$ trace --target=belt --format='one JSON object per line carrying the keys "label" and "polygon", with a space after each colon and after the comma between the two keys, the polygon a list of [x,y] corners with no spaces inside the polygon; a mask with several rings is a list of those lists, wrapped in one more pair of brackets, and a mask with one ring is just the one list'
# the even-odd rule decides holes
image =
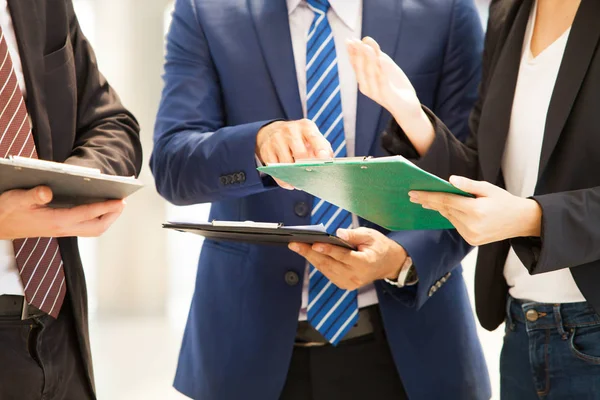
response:
{"label": "belt", "polygon": [[[357,322],[340,341],[340,343],[375,333],[383,329],[380,312],[378,305],[373,305],[359,310]],[[300,321],[298,324],[295,343],[294,345],[298,347],[316,347],[330,345],[329,341],[323,337],[321,333],[316,330],[308,321]]]}
{"label": "belt", "polygon": [[5,320],[25,320],[40,317],[46,314],[35,307],[26,303],[24,296],[14,295],[0,295],[0,319]]}

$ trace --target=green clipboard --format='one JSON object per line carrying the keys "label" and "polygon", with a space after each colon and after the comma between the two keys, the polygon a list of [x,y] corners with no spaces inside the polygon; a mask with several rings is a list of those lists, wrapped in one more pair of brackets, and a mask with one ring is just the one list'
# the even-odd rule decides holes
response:
{"label": "green clipboard", "polygon": [[273,164],[258,168],[258,170],[290,184],[297,188],[327,201],[389,230],[406,230],[451,229],[455,227],[438,212],[424,209],[419,205],[410,202],[408,192],[412,190],[444,192],[474,197],[456,188],[448,182],[421,169],[400,155],[391,157],[371,158],[366,157],[300,161],[293,164]]}

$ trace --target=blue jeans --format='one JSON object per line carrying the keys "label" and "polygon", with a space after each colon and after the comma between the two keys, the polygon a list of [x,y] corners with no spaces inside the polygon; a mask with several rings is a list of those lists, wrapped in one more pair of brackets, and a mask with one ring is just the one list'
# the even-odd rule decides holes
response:
{"label": "blue jeans", "polygon": [[545,304],[532,302],[523,302],[509,297],[507,305],[506,332],[500,361],[501,381],[501,400],[508,400],[575,400],[600,399],[600,316],[586,303]]}

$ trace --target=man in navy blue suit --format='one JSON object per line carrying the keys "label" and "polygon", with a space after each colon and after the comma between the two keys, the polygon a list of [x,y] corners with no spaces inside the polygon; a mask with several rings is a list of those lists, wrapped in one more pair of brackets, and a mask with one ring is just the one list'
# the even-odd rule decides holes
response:
{"label": "man in navy blue suit", "polygon": [[480,73],[482,31],[473,0],[246,0],[177,0],[167,43],[165,87],[156,126],[151,164],[159,193],[177,206],[212,202],[211,220],[279,222],[289,226],[323,223],[331,233],[340,228],[362,228],[343,232],[354,244],[378,243],[364,263],[361,280],[327,277],[287,248],[205,240],[199,261],[196,288],[183,341],[175,383],[176,388],[193,399],[348,399],[387,398],[419,400],[442,399],[490,399],[489,379],[459,263],[470,249],[455,231],[390,232],[259,173],[256,165],[300,159],[353,156],[383,156],[378,136],[391,117],[379,106],[358,93],[345,42],[371,35],[404,70],[424,102],[463,138],[468,134],[467,118],[475,99]]}

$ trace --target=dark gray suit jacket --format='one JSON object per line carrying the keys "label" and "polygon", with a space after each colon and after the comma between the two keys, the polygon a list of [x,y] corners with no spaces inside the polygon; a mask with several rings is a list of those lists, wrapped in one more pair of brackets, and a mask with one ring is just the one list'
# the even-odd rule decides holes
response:
{"label": "dark gray suit jacket", "polygon": [[[8,3],[16,33],[27,90],[27,108],[33,122],[33,133],[39,157],[48,160],[98,168],[108,174],[128,176],[139,174],[142,163],[142,152],[139,137],[139,127],[133,116],[122,106],[118,97],[98,70],[95,56],[78,23],[71,0],[9,0]],[[88,331],[86,286],[76,238],[64,238],[59,240],[60,249],[64,264],[68,294],[74,317],[82,356],[92,391],[94,386]]]}

